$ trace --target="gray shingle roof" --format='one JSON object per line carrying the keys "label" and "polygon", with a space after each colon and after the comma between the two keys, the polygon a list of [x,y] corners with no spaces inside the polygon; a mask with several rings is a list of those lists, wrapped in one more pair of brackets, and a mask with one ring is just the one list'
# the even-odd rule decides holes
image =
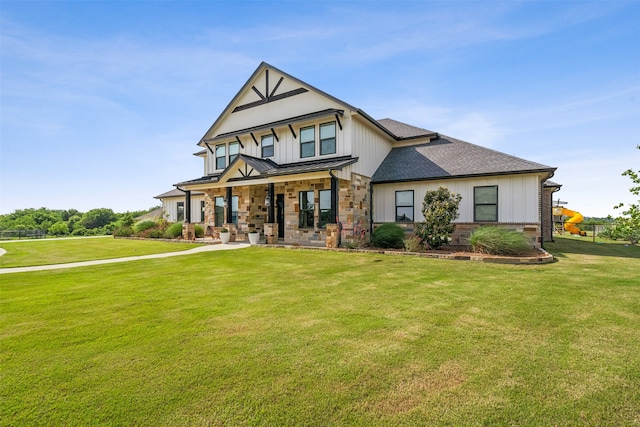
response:
{"label": "gray shingle roof", "polygon": [[542,171],[552,172],[555,168],[523,159],[446,136],[441,136],[429,143],[393,148],[372,177],[374,183],[378,183],[402,181],[427,180],[477,176],[513,174]]}
{"label": "gray shingle roof", "polygon": [[[339,170],[349,165],[357,162],[358,158],[347,156],[286,164],[280,165],[269,159],[263,159],[241,154],[227,168],[225,171],[234,168],[236,163],[241,160],[250,167],[259,173],[259,176],[253,176],[230,179],[234,181],[249,179],[262,178],[271,176],[275,176],[296,174],[332,170],[330,169]],[[216,183],[225,172],[219,174],[207,176],[200,178],[175,184],[176,186],[193,184]]]}
{"label": "gray shingle roof", "polygon": [[411,138],[416,138],[420,137],[433,136],[437,133],[421,128],[417,127],[401,122],[392,119],[387,118],[381,119],[376,121],[383,126],[400,139]]}

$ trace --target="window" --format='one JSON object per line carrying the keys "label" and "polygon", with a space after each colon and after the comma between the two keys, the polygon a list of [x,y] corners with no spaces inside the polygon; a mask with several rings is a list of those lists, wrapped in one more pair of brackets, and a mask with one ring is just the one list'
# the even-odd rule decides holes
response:
{"label": "window", "polygon": [[230,164],[238,157],[239,151],[239,146],[238,142],[233,142],[229,143],[229,164]]}
{"label": "window", "polygon": [[300,216],[299,221],[299,228],[313,228],[314,224],[314,191],[304,191],[299,193],[300,201],[300,205],[299,212]]}
{"label": "window", "polygon": [[177,202],[177,216],[176,214],[177,221],[184,221],[184,202]]}
{"label": "window", "polygon": [[231,223],[235,224],[237,227],[238,223],[238,196],[232,196],[232,214]]}
{"label": "window", "polygon": [[315,126],[310,126],[312,127],[300,128],[300,157],[302,158],[315,156]]}
{"label": "window", "polygon": [[320,124],[320,155],[332,154],[336,154],[336,126],[335,122]]}
{"label": "window", "polygon": [[498,186],[480,186],[478,187],[474,187],[474,222],[498,222]]}
{"label": "window", "polygon": [[396,191],[395,195],[396,215],[396,222],[414,222],[414,193],[412,189],[407,191]]}
{"label": "window", "polygon": [[202,201],[200,203],[200,209],[201,217],[200,222],[205,222],[205,203],[206,202]]}
{"label": "window", "polygon": [[215,205],[215,214],[214,223],[215,227],[222,227],[224,222],[224,198],[222,197],[215,197],[214,201]]}
{"label": "window", "polygon": [[272,134],[268,134],[270,135],[266,135],[262,136],[262,156],[263,158],[268,157],[273,157],[274,155],[274,139]]}
{"label": "window", "polygon": [[216,169],[224,169],[226,166],[226,144],[216,145],[215,156],[216,154]]}
{"label": "window", "polygon": [[329,223],[333,223],[336,221],[332,218],[331,199],[331,190],[320,190],[319,193],[320,226],[322,229]]}

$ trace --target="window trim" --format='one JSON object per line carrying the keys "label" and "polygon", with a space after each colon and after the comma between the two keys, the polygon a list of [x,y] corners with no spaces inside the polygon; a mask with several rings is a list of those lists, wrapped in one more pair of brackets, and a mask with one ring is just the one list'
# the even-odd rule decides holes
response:
{"label": "window trim", "polygon": [[200,202],[200,213],[201,215],[200,222],[205,222],[205,202],[206,201],[202,200]]}
{"label": "window trim", "polygon": [[[216,170],[226,169],[226,144],[219,144],[215,146],[215,162]],[[220,156],[218,152],[219,148],[225,149],[224,150],[224,151],[221,156]],[[222,167],[219,167],[219,161],[221,160],[223,164]]]}
{"label": "window trim", "polygon": [[[337,153],[337,132],[336,121],[321,123],[319,126],[319,135],[320,155],[329,155]],[[334,131],[334,136],[331,138],[322,138],[322,128],[328,125],[333,125]],[[334,143],[333,148],[334,146],[334,152],[325,152],[323,142],[327,141],[333,139]]]}
{"label": "window trim", "polygon": [[[224,214],[225,216],[224,208],[224,197],[222,196],[215,196],[214,199],[214,226],[217,227],[222,227],[224,223]],[[218,218],[218,215],[219,211],[219,208],[221,213],[220,218]],[[222,202],[220,203],[222,204],[218,205],[218,201]]]}
{"label": "window trim", "polygon": [[[230,142],[228,145],[228,149],[229,165],[239,156],[240,152],[239,144],[236,140],[236,142]],[[231,148],[232,146],[237,147],[237,153],[235,154],[231,154]]]}
{"label": "window trim", "polygon": [[[307,190],[303,191],[299,191],[299,199],[298,197],[299,205],[299,219],[298,228],[303,229],[311,229],[315,228],[315,194],[314,190]],[[307,208],[303,210],[302,196],[304,193],[308,197],[310,193],[312,195],[311,204],[312,205],[311,209]],[[307,213],[312,211],[312,224],[303,225],[303,213]],[[309,200],[307,200],[307,207],[309,204]]]}
{"label": "window trim", "polygon": [[[313,126],[308,126],[299,128],[300,142],[300,158],[304,158],[315,157],[316,155],[316,149],[315,145],[316,139],[315,125],[311,125]],[[303,141],[302,139],[303,131],[308,129],[312,129],[313,131],[313,138],[309,141]],[[303,155],[303,146],[306,145],[312,145],[313,147],[313,154],[306,156]]]}
{"label": "window trim", "polygon": [[[410,223],[415,222],[415,194],[414,190],[396,190],[394,194],[395,199],[394,197],[395,213],[394,222],[399,223]],[[412,216],[411,220],[407,221],[402,221],[398,220],[399,216],[398,215],[398,208],[407,208],[411,207]],[[411,201],[412,199],[411,205],[398,205],[398,193],[408,193],[411,192]]]}
{"label": "window trim", "polygon": [[176,220],[177,222],[186,220],[185,219],[185,202],[181,201],[178,201],[176,207]]}
{"label": "window trim", "polygon": [[[483,186],[473,186],[473,203],[474,209],[473,213],[474,217],[474,222],[491,223],[498,222],[499,215],[499,211],[498,207],[499,200],[498,185],[487,185]],[[477,201],[476,190],[480,188],[495,188],[495,203],[480,203]],[[495,220],[477,220],[477,206],[495,206]]]}
{"label": "window trim", "polygon": [[[274,135],[270,133],[271,134],[263,135],[261,138],[261,157],[264,158],[270,157],[274,157],[275,153],[274,144]],[[265,148],[269,148],[270,147],[271,149],[271,155],[265,155]],[[265,145],[265,140],[269,140],[269,138],[271,142],[269,145]]]}
{"label": "window trim", "polygon": [[[332,194],[332,190],[318,190],[318,199],[319,217],[318,221],[319,225],[319,228],[326,228],[327,224],[333,223],[333,220],[331,218],[324,224],[322,220],[323,216],[323,212],[329,212],[329,215],[331,215],[332,209],[332,199],[331,201]],[[329,204],[328,208],[323,208],[322,203],[322,193],[329,193]]]}

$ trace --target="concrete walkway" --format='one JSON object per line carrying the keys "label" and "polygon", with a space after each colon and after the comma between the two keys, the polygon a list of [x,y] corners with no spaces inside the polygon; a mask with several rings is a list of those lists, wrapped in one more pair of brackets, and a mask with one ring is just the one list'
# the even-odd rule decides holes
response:
{"label": "concrete walkway", "polygon": [[228,250],[241,249],[251,246],[247,243],[240,243],[236,242],[234,243],[199,246],[195,248],[183,251],[127,257],[88,261],[58,264],[23,267],[0,268],[0,274],[17,273],[61,269],[89,266],[125,262],[140,260],[172,257],[176,256],[191,255],[197,253],[211,251]]}

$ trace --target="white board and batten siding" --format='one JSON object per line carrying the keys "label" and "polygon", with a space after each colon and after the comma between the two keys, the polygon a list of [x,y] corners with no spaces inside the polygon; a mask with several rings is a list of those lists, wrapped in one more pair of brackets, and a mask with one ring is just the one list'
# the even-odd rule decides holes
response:
{"label": "white board and batten siding", "polygon": [[[178,202],[185,202],[185,197],[170,197],[162,199],[163,213],[163,218],[170,222],[177,222],[177,212]],[[192,195],[191,200],[191,223],[198,223],[202,222],[201,213],[201,204],[204,200],[204,195]]]}
{"label": "white board and batten siding", "polygon": [[364,123],[363,120],[352,118],[351,122],[350,143],[349,149],[351,154],[358,157],[358,162],[352,166],[352,171],[361,175],[372,177],[375,172],[386,157],[393,147],[392,139],[381,132],[374,130],[370,123]]}
{"label": "white board and batten siding", "polygon": [[498,185],[498,223],[539,223],[538,208],[540,193],[540,176],[536,174],[528,174],[464,179],[452,179],[436,181],[421,181],[401,183],[381,184],[374,186],[373,201],[374,222],[395,222],[395,191],[414,190],[414,218],[417,222],[425,220],[422,214],[422,205],[426,191],[435,190],[442,186],[462,196],[459,208],[459,216],[455,222],[468,223],[474,223],[474,187]]}

